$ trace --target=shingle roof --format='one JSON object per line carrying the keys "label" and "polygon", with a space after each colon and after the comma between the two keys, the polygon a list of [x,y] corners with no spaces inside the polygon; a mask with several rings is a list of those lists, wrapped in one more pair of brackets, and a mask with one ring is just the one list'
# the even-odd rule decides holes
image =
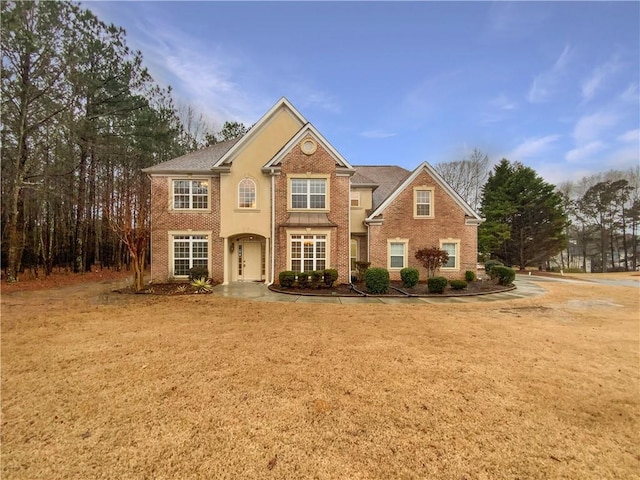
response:
{"label": "shingle roof", "polygon": [[225,155],[242,137],[237,138],[218,143],[208,147],[203,148],[165,162],[147,168],[142,171],[148,173],[157,173],[182,171],[187,172],[203,172],[211,169],[217,161]]}
{"label": "shingle roof", "polygon": [[372,208],[375,209],[412,173],[411,172],[399,166],[354,166],[356,172],[352,178],[352,185],[363,184],[375,184],[379,186],[373,192],[373,204]]}

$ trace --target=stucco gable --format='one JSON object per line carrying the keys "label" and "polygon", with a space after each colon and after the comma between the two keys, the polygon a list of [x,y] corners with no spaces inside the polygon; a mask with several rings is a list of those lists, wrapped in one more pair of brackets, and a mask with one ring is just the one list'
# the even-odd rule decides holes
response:
{"label": "stucco gable", "polygon": [[266,127],[282,115],[288,115],[297,125],[297,129],[308,123],[304,116],[283,96],[273,107],[260,118],[242,138],[242,139],[225,153],[216,163],[213,167],[220,167],[231,164],[236,157],[252,142],[263,133]]}
{"label": "stucco gable", "polygon": [[460,206],[469,220],[475,223],[480,223],[482,220],[478,213],[473,210],[464,200],[438,173],[428,162],[423,162],[392,192],[387,197],[379,206],[377,206],[365,220],[367,222],[372,221],[384,212],[384,211],[398,196],[402,192],[411,185],[416,178],[424,171]]}

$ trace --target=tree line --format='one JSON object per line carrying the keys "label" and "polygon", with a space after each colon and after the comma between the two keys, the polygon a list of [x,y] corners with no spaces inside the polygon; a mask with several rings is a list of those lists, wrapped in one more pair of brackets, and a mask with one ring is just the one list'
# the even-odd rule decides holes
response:
{"label": "tree line", "polygon": [[48,275],[54,267],[67,267],[78,273],[97,265],[118,268],[132,264],[132,237],[148,228],[149,183],[141,169],[176,157],[195,149],[243,134],[247,128],[236,122],[226,122],[220,132],[215,132],[192,107],[176,107],[170,89],[156,85],[143,64],[142,53],[128,48],[124,29],[100,21],[91,11],[71,2],[2,1],[0,47],[2,54],[1,89],[2,107],[1,154],[1,261],[7,281],[16,281],[25,268]]}
{"label": "tree line", "polygon": [[640,264],[638,260],[638,230],[640,226],[640,166],[624,171],[613,170],[585,177],[578,181],[567,181],[556,186],[545,181],[530,167],[504,159],[491,170],[488,156],[476,149],[467,159],[435,165],[436,169],[467,203],[479,212],[484,219],[478,230],[479,261],[495,259],[520,268],[535,267],[568,271],[599,272],[636,270]]}

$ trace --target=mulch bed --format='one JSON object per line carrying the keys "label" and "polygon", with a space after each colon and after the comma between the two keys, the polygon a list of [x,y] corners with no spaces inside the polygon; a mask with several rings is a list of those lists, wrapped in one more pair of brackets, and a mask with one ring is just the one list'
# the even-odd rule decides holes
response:
{"label": "mulch bed", "polygon": [[388,296],[393,297],[426,296],[438,297],[479,295],[502,292],[514,289],[514,285],[508,286],[501,286],[490,280],[482,280],[480,281],[468,282],[467,288],[460,290],[454,290],[448,285],[442,294],[433,294],[428,292],[427,282],[419,282],[414,288],[404,288],[401,281],[391,281],[389,291],[385,294],[374,295],[367,292],[366,287],[363,282],[354,283],[353,286],[346,284],[335,285],[334,287],[330,288],[323,286],[315,288],[300,288],[296,286],[288,288],[284,288],[274,285],[268,287],[273,291],[280,293],[300,295],[323,296]]}
{"label": "mulch bed", "polygon": [[[132,287],[130,286],[113,291],[117,293],[130,294],[141,294],[166,296],[183,295],[191,295],[198,294],[202,295],[211,294],[211,291],[200,291],[189,283],[181,283],[176,282],[172,283],[155,283],[147,285],[141,291],[137,291]],[[217,283],[210,283],[211,287],[217,286]]]}

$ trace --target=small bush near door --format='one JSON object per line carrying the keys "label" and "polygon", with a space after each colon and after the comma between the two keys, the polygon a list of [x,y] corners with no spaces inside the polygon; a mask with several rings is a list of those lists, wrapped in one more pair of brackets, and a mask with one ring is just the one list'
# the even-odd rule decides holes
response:
{"label": "small bush near door", "polygon": [[284,271],[279,273],[279,285],[285,288],[289,288],[294,284],[295,280],[295,272],[291,271]]}
{"label": "small bush near door", "polygon": [[209,274],[208,269],[207,267],[194,267],[190,269],[189,270],[189,280],[192,281],[203,278],[208,279],[209,278]]}
{"label": "small bush near door", "polygon": [[298,275],[298,286],[301,288],[307,288],[309,285],[309,275],[311,275],[307,272],[300,272]]}

